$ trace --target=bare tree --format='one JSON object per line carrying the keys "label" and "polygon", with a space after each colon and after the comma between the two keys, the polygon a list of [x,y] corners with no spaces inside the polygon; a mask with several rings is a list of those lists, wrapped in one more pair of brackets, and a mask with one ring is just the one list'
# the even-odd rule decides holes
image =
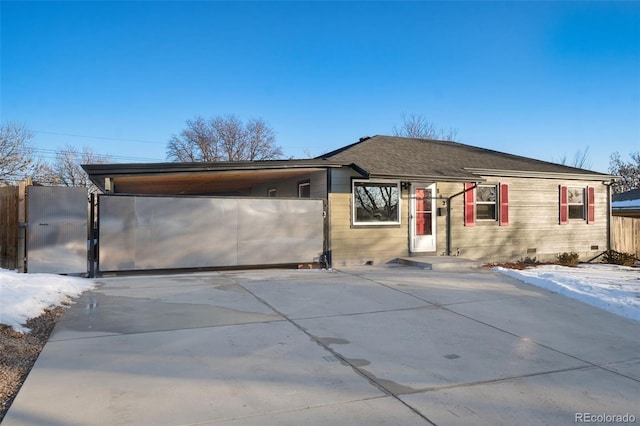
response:
{"label": "bare tree", "polygon": [[578,149],[574,155],[573,159],[570,163],[566,154],[560,160],[560,164],[583,169],[590,169],[592,166],[592,161],[590,160],[589,149],[589,145],[584,149]]}
{"label": "bare tree", "polygon": [[392,134],[396,136],[423,139],[432,139],[448,141],[454,141],[457,137],[457,130],[453,128],[446,129],[437,127],[435,124],[429,121],[422,115],[412,114],[408,116],[404,114],[401,114],[402,123],[399,127],[394,125],[392,129]]}
{"label": "bare tree", "polygon": [[33,137],[33,133],[20,124],[14,123],[10,123],[0,126],[0,183],[14,183],[28,178],[32,178],[38,175],[42,169],[42,164],[34,156],[35,151],[31,143]]}
{"label": "bare tree", "polygon": [[90,148],[83,147],[81,152],[74,146],[67,145],[63,148],[56,151],[56,157],[55,161],[49,168],[48,182],[57,185],[73,187],[86,187],[92,192],[97,192],[98,188],[93,185],[88,176],[81,166],[83,164],[98,164],[105,163],[104,159],[93,152]]}
{"label": "bare tree", "polygon": [[631,161],[623,161],[619,153],[615,152],[610,156],[609,173],[621,177],[621,180],[616,183],[612,186],[614,193],[619,193],[635,189],[640,188],[640,151],[637,151],[630,154]]}
{"label": "bare tree", "polygon": [[234,114],[226,116],[217,116],[207,120],[199,116],[186,122],[186,127],[177,135],[173,134],[167,145],[167,158],[174,161],[189,162],[246,161],[280,159],[283,155],[282,149],[275,144],[275,132],[263,119],[251,119],[246,124]]}

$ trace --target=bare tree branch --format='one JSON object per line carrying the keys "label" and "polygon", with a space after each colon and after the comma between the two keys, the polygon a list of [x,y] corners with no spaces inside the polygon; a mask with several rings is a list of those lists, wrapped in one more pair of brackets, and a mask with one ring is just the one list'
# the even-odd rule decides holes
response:
{"label": "bare tree branch", "polygon": [[190,162],[245,161],[277,159],[283,156],[282,148],[275,145],[275,132],[261,119],[251,119],[246,124],[234,114],[225,116],[217,116],[207,120],[200,117],[186,121],[186,127],[177,135],[173,135],[167,145],[167,158],[174,161]]}
{"label": "bare tree branch", "polygon": [[392,134],[396,136],[421,139],[431,139],[449,141],[453,141],[457,139],[458,129],[451,128],[447,129],[439,128],[433,123],[429,121],[422,115],[412,114],[408,116],[404,114],[401,115],[402,123],[399,127],[394,125],[392,129]]}
{"label": "bare tree branch", "polygon": [[583,169],[588,169],[592,167],[592,161],[590,160],[589,147],[588,145],[585,149],[578,149],[574,155],[573,161],[569,163],[568,158],[566,154],[562,156],[560,160],[560,164]]}
{"label": "bare tree branch", "polygon": [[615,152],[610,156],[609,173],[622,177],[621,180],[616,183],[612,186],[614,193],[619,193],[640,188],[640,151],[637,151],[630,154],[631,161],[623,161],[619,153]]}
{"label": "bare tree branch", "polygon": [[81,167],[82,164],[100,164],[105,163],[104,159],[97,155],[89,147],[83,147],[81,152],[74,146],[68,145],[63,148],[56,151],[56,158],[54,163],[49,167],[45,181],[55,185],[74,187],[84,187],[88,188],[90,192],[97,192],[98,188],[91,182],[87,174]]}
{"label": "bare tree branch", "polygon": [[0,126],[0,182],[9,183],[13,183],[33,176],[34,169],[37,165],[34,156],[34,149],[31,144],[33,133],[20,124],[14,123],[10,123]]}

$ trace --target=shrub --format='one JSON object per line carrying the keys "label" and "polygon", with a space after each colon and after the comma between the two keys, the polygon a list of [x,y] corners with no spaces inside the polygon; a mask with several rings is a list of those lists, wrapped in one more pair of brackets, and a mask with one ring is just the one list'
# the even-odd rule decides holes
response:
{"label": "shrub", "polygon": [[575,267],[578,265],[579,261],[579,254],[575,252],[571,252],[569,253],[565,252],[557,255],[558,262],[559,264],[564,266]]}
{"label": "shrub", "polygon": [[626,266],[630,266],[634,265],[637,259],[636,259],[635,255],[628,253],[624,253],[613,250],[609,250],[603,254],[603,258],[604,262],[609,264],[613,264]]}
{"label": "shrub", "polygon": [[525,265],[537,265],[540,263],[537,259],[536,257],[531,258],[527,256],[527,257],[519,259],[517,263]]}

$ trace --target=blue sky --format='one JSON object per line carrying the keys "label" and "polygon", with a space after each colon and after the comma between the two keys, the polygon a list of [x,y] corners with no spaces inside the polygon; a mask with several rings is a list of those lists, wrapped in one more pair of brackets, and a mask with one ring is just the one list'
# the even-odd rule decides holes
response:
{"label": "blue sky", "polygon": [[593,170],[606,172],[611,152],[618,151],[626,160],[629,153],[640,150],[640,2],[112,2],[1,2],[0,122],[20,122],[35,131],[34,144],[44,156],[65,145],[88,146],[98,153],[115,155],[114,161],[165,160],[167,140],[184,127],[186,119],[234,114],[244,119],[262,117],[277,132],[277,141],[287,156],[305,158],[308,151],[315,155],[355,142],[361,135],[390,134],[394,125],[400,124],[402,114],[420,114],[440,127],[457,129],[459,142],[554,162],[588,147]]}

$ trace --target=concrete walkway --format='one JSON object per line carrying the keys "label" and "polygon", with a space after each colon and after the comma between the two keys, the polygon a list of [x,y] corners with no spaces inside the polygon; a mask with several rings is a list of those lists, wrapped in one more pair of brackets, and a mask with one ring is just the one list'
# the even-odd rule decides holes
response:
{"label": "concrete walkway", "polygon": [[242,425],[482,425],[575,424],[577,416],[630,414],[640,423],[640,324],[488,271],[445,272],[395,265],[383,267],[370,266],[333,271],[308,270],[304,271],[269,270],[100,279],[99,288],[84,295],[61,320],[5,418],[3,425],[182,425],[205,424]]}

